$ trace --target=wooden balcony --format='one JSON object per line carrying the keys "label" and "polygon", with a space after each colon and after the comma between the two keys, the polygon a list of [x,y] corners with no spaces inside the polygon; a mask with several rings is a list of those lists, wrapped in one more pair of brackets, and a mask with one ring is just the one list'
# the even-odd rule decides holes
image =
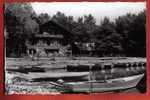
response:
{"label": "wooden balcony", "polygon": [[58,35],[46,34],[37,34],[36,37],[43,38],[63,38],[63,35]]}
{"label": "wooden balcony", "polygon": [[36,48],[41,49],[54,49],[52,50],[56,49],[59,49],[61,47],[57,46],[47,46],[43,45],[39,46],[35,45],[28,45],[27,48],[30,49],[38,49]]}

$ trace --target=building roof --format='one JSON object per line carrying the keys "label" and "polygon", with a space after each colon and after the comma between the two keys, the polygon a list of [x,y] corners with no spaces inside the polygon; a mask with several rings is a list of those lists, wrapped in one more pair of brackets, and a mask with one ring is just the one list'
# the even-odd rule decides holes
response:
{"label": "building roof", "polygon": [[44,25],[40,25],[40,33],[41,33],[45,32],[50,33],[49,30],[50,29],[51,29],[56,32],[57,30],[58,34],[62,34],[66,40],[71,41],[72,41],[73,34],[67,29],[62,25],[55,20],[51,20],[49,21],[48,22],[43,24]]}

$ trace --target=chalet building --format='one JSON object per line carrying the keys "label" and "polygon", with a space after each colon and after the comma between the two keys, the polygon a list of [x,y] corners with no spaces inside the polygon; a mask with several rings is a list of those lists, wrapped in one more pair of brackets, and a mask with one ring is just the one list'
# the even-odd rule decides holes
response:
{"label": "chalet building", "polygon": [[50,21],[40,26],[40,33],[35,35],[30,41],[26,41],[26,43],[27,51],[26,51],[28,56],[44,57],[59,56],[63,56],[70,55],[70,54],[82,56],[83,55],[89,55],[91,56],[95,50],[95,43],[84,43],[74,42],[72,38],[73,36],[74,35],[70,32],[64,27],[55,21],[54,20],[50,20]]}
{"label": "chalet building", "polygon": [[64,56],[72,52],[70,50],[71,37],[71,33],[61,25],[56,22],[57,21],[50,21],[40,26],[40,34],[36,34],[33,39],[29,40],[31,41],[26,41],[27,50],[27,54],[30,56],[42,57],[59,56]]}

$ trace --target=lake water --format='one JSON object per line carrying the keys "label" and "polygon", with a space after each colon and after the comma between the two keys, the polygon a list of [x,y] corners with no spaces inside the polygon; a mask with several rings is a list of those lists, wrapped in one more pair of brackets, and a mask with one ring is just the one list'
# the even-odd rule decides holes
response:
{"label": "lake water", "polygon": [[[64,67],[68,62],[64,60],[64,61],[55,62],[45,61],[46,60],[40,61],[23,61],[23,63],[21,59],[21,61],[13,60],[8,60],[6,65],[6,69],[12,68],[16,67],[25,68],[29,66],[34,66],[35,68],[37,67],[44,68],[46,72],[43,73],[47,73],[49,74],[53,73],[61,73],[68,72]],[[28,86],[30,87],[22,87],[18,85],[17,85],[14,90],[12,87],[9,87],[9,93],[11,94],[12,90],[13,91],[12,95],[15,92],[30,94],[31,93],[39,93],[37,94],[43,93],[48,94],[54,92],[59,92],[59,89],[57,89],[49,84],[48,85],[48,81],[44,82],[40,81],[41,86],[39,85],[36,87]],[[121,69],[116,68],[112,73],[111,70],[108,70],[104,72],[106,73],[99,71],[92,71],[91,76],[92,74],[92,79],[101,80],[99,79],[104,79],[104,76],[107,75],[107,78],[111,78],[116,77],[129,75],[143,73],[145,72],[145,69],[133,69],[128,71],[127,72],[125,68],[119,68]],[[23,76],[25,78],[24,76],[27,75],[24,73],[11,71],[7,71],[6,74],[5,81],[10,80],[14,82],[9,84],[9,85],[16,84],[23,82],[25,86],[27,82],[29,84],[34,84],[34,82],[30,82],[24,79],[20,79],[23,78],[20,76]],[[145,93],[146,89],[146,75],[140,82],[136,88],[133,88],[121,91],[116,91],[119,93]],[[8,72],[12,74],[9,76],[15,76],[9,79],[7,76]],[[72,61],[68,63],[77,63],[80,61]],[[17,75],[17,79],[15,78]],[[50,79],[49,81],[51,81]],[[19,77],[21,78],[18,78]]]}

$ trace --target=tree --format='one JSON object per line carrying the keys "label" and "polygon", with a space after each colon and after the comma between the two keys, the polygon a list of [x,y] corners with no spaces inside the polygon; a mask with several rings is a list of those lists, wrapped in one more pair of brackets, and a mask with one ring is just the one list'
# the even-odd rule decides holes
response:
{"label": "tree", "polygon": [[119,33],[123,38],[123,40],[121,42],[124,52],[127,56],[145,56],[145,50],[146,52],[145,45],[146,47],[145,39],[146,41],[145,25],[146,21],[145,20],[145,11],[143,11],[136,15],[134,14],[129,14],[129,13],[123,16],[118,17],[115,22],[116,26],[116,28],[115,28],[118,34]]}
{"label": "tree", "polygon": [[43,24],[49,21],[51,18],[47,13],[42,13],[38,16],[39,22],[39,24]]}
{"label": "tree", "polygon": [[87,31],[87,33],[91,33],[95,28],[96,24],[96,21],[94,17],[90,14],[88,15],[84,15],[84,25]]}
{"label": "tree", "polygon": [[[5,8],[5,23],[7,30],[10,35],[14,35],[14,37],[16,33],[17,35],[26,34],[30,34],[34,33],[33,34],[38,32],[38,25],[36,21],[31,18],[35,18],[32,16],[36,16],[34,11],[32,7],[29,3],[9,3],[11,4],[6,4],[7,6]],[[31,24],[29,25],[34,27],[32,28],[25,28],[23,27],[28,25]],[[36,32],[32,32],[35,30],[36,27]],[[28,33],[25,32],[28,31]],[[17,34],[18,33],[20,34]]]}
{"label": "tree", "polygon": [[88,15],[84,15],[84,26],[86,31],[85,34],[87,34],[88,38],[89,37],[88,41],[90,41],[94,36],[93,37],[93,32],[96,28],[97,26],[96,25],[96,21],[94,17],[90,14]]}
{"label": "tree", "polygon": [[83,17],[79,17],[77,20],[77,22],[76,22],[72,31],[75,35],[75,40],[79,42],[91,42],[91,41],[93,37],[93,33],[96,27],[96,23],[95,25],[96,22],[94,17],[90,14],[88,15],[84,15]]}
{"label": "tree", "polygon": [[142,56],[146,56],[146,20],[145,11],[143,11],[138,14],[137,15],[133,22],[132,27],[134,28],[131,28],[131,33],[130,31],[129,37],[134,43],[134,48],[132,48],[134,51],[134,55]]}
{"label": "tree", "polygon": [[67,17],[64,13],[58,12],[54,15],[53,14],[52,20],[54,20],[58,22],[60,24],[66,26],[67,24]]}
{"label": "tree", "polygon": [[88,40],[89,38],[87,34],[86,35],[86,30],[84,26],[83,19],[82,17],[79,17],[78,20],[74,25],[75,25],[73,29],[72,28],[72,33],[74,33],[74,35],[75,41],[80,42],[84,42]]}
{"label": "tree", "polygon": [[5,6],[5,14],[4,12],[5,18],[5,26],[8,33],[8,37],[6,41],[7,50],[6,51],[9,57],[11,53],[12,54],[16,56],[21,56],[21,52],[26,52],[25,41],[27,39],[31,37],[35,34],[38,33],[39,27],[39,26],[34,18],[36,16],[34,11],[32,7],[29,3],[7,3]]}
{"label": "tree", "polygon": [[75,22],[74,21],[73,16],[67,16],[63,13],[61,12],[57,12],[52,18],[52,20],[54,20],[58,23],[60,24],[69,31],[71,32],[71,31],[74,27]]}
{"label": "tree", "polygon": [[115,25],[114,22],[111,22],[108,17],[105,17],[101,22],[101,24],[97,27],[96,28],[93,33],[94,37],[94,41],[95,41],[97,45],[96,44],[96,49],[99,53],[98,54],[102,56],[107,55],[112,55],[110,54],[117,55],[121,54],[122,50],[122,47],[120,42],[122,38],[116,31],[115,29]]}

